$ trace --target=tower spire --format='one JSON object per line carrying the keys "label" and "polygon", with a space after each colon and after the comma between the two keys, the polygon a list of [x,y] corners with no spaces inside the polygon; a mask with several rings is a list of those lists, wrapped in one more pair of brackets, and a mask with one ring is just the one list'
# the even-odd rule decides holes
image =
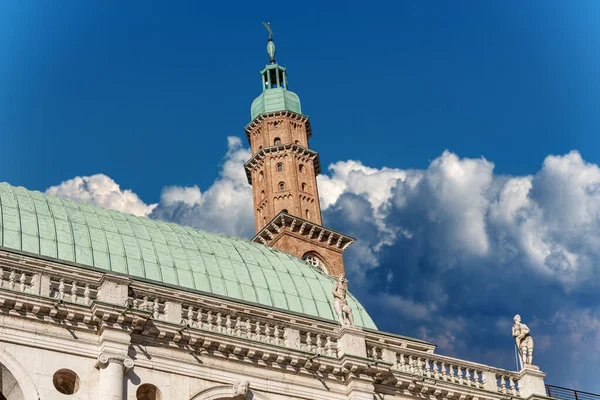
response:
{"label": "tower spire", "polygon": [[251,103],[251,121],[246,127],[246,133],[252,149],[252,156],[245,165],[248,182],[252,185],[256,233],[253,241],[282,250],[305,260],[324,272],[336,277],[344,272],[343,253],[356,239],[323,226],[316,178],[321,170],[318,153],[309,147],[309,139],[312,133],[309,117],[302,113],[299,97],[288,89],[286,68],[275,62],[275,46],[273,42],[273,33],[269,22],[262,22],[269,35],[267,49],[271,62],[261,71],[262,93]]}
{"label": "tower spire", "polygon": [[268,56],[269,54],[271,64],[275,64],[275,58],[276,50],[275,45],[273,41],[273,34],[272,30],[270,26],[270,22],[262,22],[263,25],[267,31],[269,35],[268,39],[267,50]]}

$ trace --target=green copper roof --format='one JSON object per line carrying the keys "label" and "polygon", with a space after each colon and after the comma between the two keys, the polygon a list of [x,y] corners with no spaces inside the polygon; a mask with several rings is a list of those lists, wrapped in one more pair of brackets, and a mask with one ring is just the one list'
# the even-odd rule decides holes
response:
{"label": "green copper roof", "polygon": [[[179,225],[104,209],[86,204],[0,183],[0,246],[122,274],[179,287],[183,290],[195,290],[336,321],[331,292],[333,279],[300,260],[283,252],[249,241],[210,233]],[[371,318],[357,300],[349,294],[348,302],[354,311],[356,325],[369,328],[376,328]]]}
{"label": "green copper roof", "polygon": [[295,93],[283,88],[276,88],[272,89],[267,89],[252,102],[251,109],[251,118],[252,120],[261,114],[269,112],[280,111],[284,111],[286,110],[301,114],[301,110],[300,99]]}

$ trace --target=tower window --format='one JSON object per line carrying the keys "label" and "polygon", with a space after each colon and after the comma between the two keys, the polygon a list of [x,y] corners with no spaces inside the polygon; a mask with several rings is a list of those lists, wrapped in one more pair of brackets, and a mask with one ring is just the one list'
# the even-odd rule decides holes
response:
{"label": "tower window", "polygon": [[261,199],[264,199],[265,195],[265,191],[263,189],[261,192]]}
{"label": "tower window", "polygon": [[283,165],[282,163],[278,163],[277,166],[277,172],[282,172],[283,170]]}
{"label": "tower window", "polygon": [[258,180],[261,181],[264,179],[264,175],[262,171],[260,171],[258,175]]}
{"label": "tower window", "polygon": [[301,187],[302,191],[306,191],[307,187],[306,183],[302,183]]}
{"label": "tower window", "polygon": [[277,146],[281,145],[281,139],[279,138],[275,138],[274,141],[274,145]]}
{"label": "tower window", "polygon": [[305,211],[306,218],[309,219],[310,217],[310,212],[307,208]]}
{"label": "tower window", "polygon": [[281,191],[285,190],[285,184],[284,182],[280,182],[279,185],[279,190]]}
{"label": "tower window", "polygon": [[299,141],[297,140],[295,140],[295,144],[299,144]]}
{"label": "tower window", "polygon": [[304,168],[303,164],[300,164],[299,167],[299,172],[302,173],[304,172]]}
{"label": "tower window", "polygon": [[286,209],[282,209],[282,212],[288,213],[288,210]]}

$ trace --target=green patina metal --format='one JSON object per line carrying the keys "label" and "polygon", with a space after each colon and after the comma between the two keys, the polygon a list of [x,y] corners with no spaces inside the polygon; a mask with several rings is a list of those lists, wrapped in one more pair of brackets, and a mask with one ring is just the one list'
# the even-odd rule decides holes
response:
{"label": "green patina metal", "polygon": [[[300,260],[283,252],[253,242],[211,233],[175,224],[105,209],[23,188],[0,182],[0,246],[50,258],[160,283],[191,291],[199,291],[329,320],[336,321],[331,292],[333,279]],[[347,299],[354,312],[356,325],[377,329],[362,305],[350,294]]]}
{"label": "green patina metal", "polygon": [[268,65],[260,72],[262,81],[263,93],[256,98],[252,103],[251,108],[251,120],[264,113],[286,110],[301,114],[301,106],[299,97],[288,89],[286,68],[276,63],[274,58],[276,51],[271,32],[270,23],[263,23],[269,34],[267,49],[271,64]]}

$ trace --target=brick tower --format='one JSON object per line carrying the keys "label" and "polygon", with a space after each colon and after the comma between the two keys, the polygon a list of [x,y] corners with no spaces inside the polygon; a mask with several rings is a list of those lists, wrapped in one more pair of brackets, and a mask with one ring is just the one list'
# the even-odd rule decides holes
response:
{"label": "brick tower", "polygon": [[275,48],[270,27],[266,24],[269,35],[267,50],[271,62],[260,72],[263,92],[253,102],[251,108],[251,121],[245,128],[252,152],[252,157],[245,165],[248,180],[253,190],[256,235],[253,240],[287,252],[305,260],[332,276],[337,276],[344,271],[343,252],[355,239],[322,226],[321,213],[316,176],[321,172],[318,153],[309,148],[309,139],[312,133],[309,118],[302,114],[299,97],[288,89],[286,69],[275,62]]}

